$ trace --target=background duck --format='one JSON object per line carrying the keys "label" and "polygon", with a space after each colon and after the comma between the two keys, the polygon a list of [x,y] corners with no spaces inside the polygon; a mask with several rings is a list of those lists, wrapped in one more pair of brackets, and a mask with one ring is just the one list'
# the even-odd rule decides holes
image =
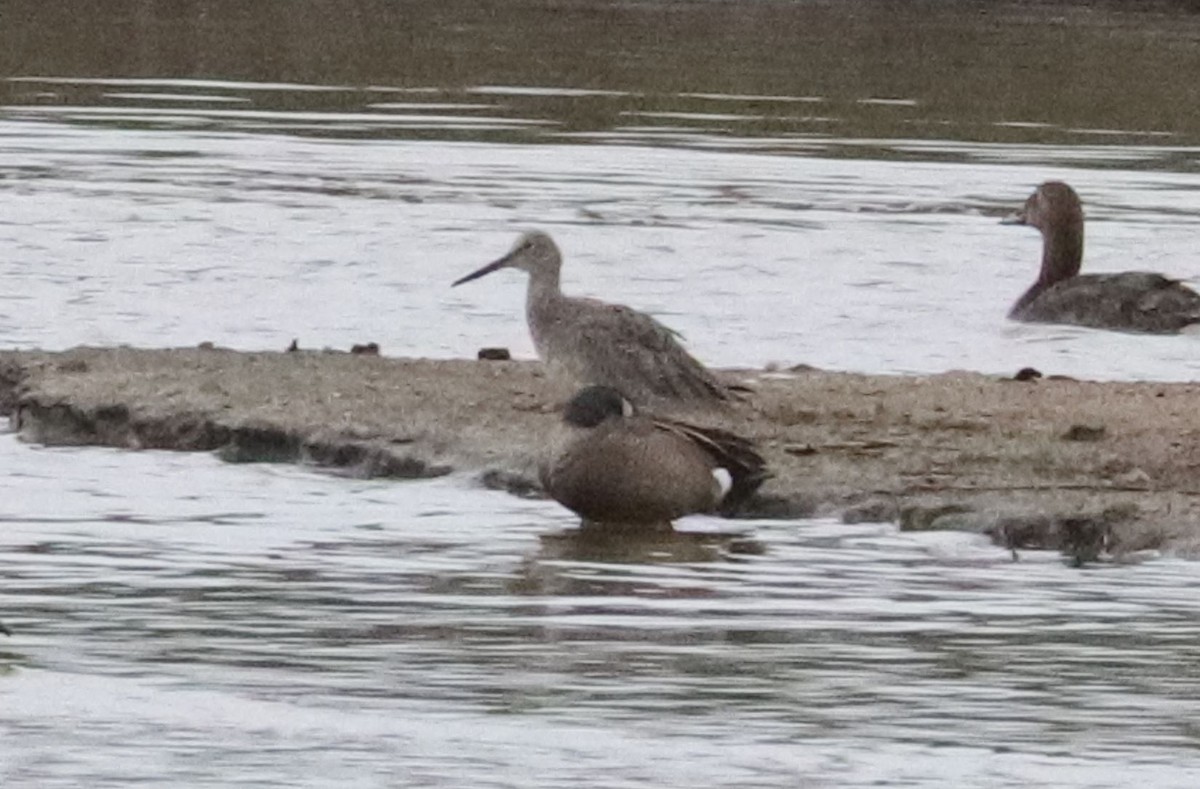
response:
{"label": "background duck", "polygon": [[537,354],[544,362],[565,372],[575,383],[616,386],[638,405],[669,402],[693,405],[719,405],[733,398],[729,388],[681,347],[677,333],[646,314],[624,306],[587,298],[565,296],[560,288],[561,252],[548,234],[532,231],[521,236],[505,256],[452,283],[454,287],[503,268],[517,268],[530,275],[526,301],[526,318]]}
{"label": "background duck", "polygon": [[543,486],[552,498],[583,517],[584,525],[595,524],[668,528],[672,520],[690,514],[716,512],[731,514],[747,500],[769,475],[764,460],[755,450],[751,442],[728,431],[634,414],[631,404],[613,387],[593,385],[581,389],[565,406],[563,420],[575,433],[564,449],[540,470]]}
{"label": "background duck", "polygon": [[1014,305],[1009,314],[1010,319],[1029,322],[1075,324],[1089,327],[1146,333],[1174,333],[1200,320],[1200,295],[1177,281],[1156,273],[1140,272],[1079,275],[1082,258],[1084,217],[1080,201],[1074,190],[1064,182],[1048,181],[1038,187],[1021,210],[1004,220],[1008,224],[1030,225],[1040,230],[1043,236],[1043,254],[1040,274],[1037,280]]}

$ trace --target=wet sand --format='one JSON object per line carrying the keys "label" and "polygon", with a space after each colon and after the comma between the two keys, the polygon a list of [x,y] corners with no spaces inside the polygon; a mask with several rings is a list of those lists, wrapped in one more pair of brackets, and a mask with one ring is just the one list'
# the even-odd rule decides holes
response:
{"label": "wet sand", "polygon": [[[1193,411],[1199,385],[1095,382],[1046,379],[1020,381],[960,372],[931,376],[883,376],[800,370],[728,373],[754,387],[747,400],[726,414],[693,415],[693,419],[729,427],[758,441],[774,475],[743,515],[773,517],[837,515],[848,521],[899,520],[906,529],[977,529],[1014,548],[1060,548],[1086,562],[1102,550],[1118,556],[1153,547],[1189,553],[1200,546],[1200,487],[1193,479],[1200,457]],[[230,461],[305,462],[363,475],[419,478],[466,470],[477,474],[484,485],[537,496],[536,467],[559,431],[556,407],[571,391],[534,362],[397,359],[329,352],[247,353],[216,349],[81,348],[63,352],[0,352],[0,406],[24,439],[45,444],[216,451]]]}

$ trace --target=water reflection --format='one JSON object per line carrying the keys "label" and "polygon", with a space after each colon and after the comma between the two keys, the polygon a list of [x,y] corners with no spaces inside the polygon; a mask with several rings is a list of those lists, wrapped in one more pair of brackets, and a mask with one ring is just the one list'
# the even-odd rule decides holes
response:
{"label": "water reflection", "polygon": [[624,595],[638,592],[640,581],[623,580],[625,567],[608,568],[604,565],[662,565],[738,561],[739,557],[759,555],[766,550],[765,544],[755,538],[752,532],[694,532],[678,531],[647,534],[613,533],[601,530],[575,528],[539,534],[539,550],[522,561],[516,577],[508,587],[510,593],[527,595]]}

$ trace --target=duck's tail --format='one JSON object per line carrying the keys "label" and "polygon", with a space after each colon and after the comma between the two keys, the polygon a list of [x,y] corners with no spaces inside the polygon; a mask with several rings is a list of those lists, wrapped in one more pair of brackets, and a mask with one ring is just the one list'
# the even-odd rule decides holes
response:
{"label": "duck's tail", "polygon": [[660,428],[672,431],[684,436],[701,448],[712,458],[714,465],[727,471],[730,477],[730,487],[718,505],[719,515],[730,516],[735,514],[771,475],[764,459],[749,440],[724,429],[698,426],[681,422],[656,421]]}

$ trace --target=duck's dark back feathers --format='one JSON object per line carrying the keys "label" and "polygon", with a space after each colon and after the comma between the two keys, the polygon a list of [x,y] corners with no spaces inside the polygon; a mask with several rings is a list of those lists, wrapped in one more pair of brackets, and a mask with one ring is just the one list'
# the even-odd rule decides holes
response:
{"label": "duck's dark back feathers", "polygon": [[1041,290],[1033,289],[1014,306],[1009,317],[1019,321],[1061,323],[1134,332],[1157,333],[1175,333],[1192,324],[1200,323],[1200,295],[1177,281],[1156,273],[1144,272],[1127,272],[1114,274],[1079,275],[1063,280]]}

